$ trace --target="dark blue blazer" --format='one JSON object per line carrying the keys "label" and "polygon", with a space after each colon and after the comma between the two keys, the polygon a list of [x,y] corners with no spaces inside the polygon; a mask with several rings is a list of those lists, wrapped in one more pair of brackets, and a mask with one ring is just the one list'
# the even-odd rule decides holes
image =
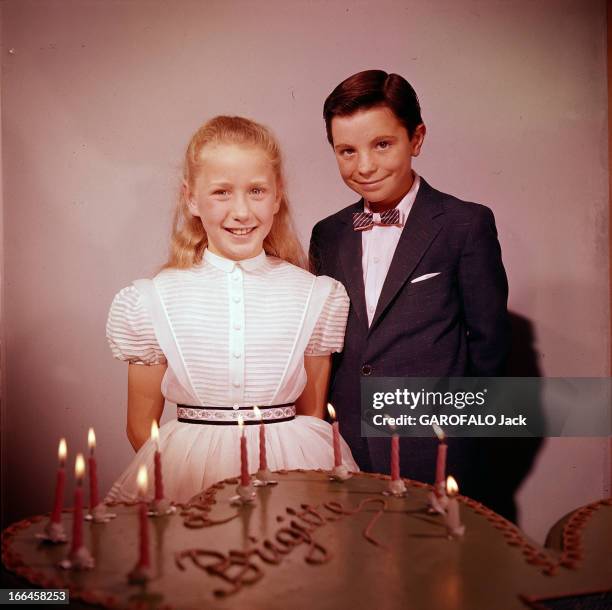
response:
{"label": "dark blue blazer", "polygon": [[[501,375],[509,344],[509,323],[507,311],[508,286],[493,214],[489,208],[478,204],[465,202],[436,190],[421,178],[420,188],[406,222],[384,283],[372,324],[368,327],[363,283],[361,233],[352,230],[352,213],[364,210],[362,200],[317,223],[313,230],[310,245],[311,266],[314,273],[333,277],[345,285],[351,301],[343,353],[334,355],[329,399],[337,410],[342,433],[362,469],[387,473],[389,468],[389,440],[376,438],[362,439],[360,432],[360,379],[363,375],[431,377],[460,376],[492,376]],[[478,442],[470,439],[449,439],[449,471],[463,482],[462,490],[478,498],[480,452]],[[429,482],[433,481],[437,440],[401,438],[401,475]],[[440,273],[436,277],[415,283],[410,280],[429,273]]]}

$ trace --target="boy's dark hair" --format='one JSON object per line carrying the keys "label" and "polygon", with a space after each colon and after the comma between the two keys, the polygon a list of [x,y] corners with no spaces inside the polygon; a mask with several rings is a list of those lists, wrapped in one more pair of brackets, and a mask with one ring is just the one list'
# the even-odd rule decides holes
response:
{"label": "boy's dark hair", "polygon": [[331,121],[336,116],[349,116],[360,110],[364,110],[381,106],[388,107],[407,130],[409,137],[413,135],[416,128],[422,122],[420,106],[416,93],[408,81],[398,74],[389,74],[382,70],[367,70],[352,75],[339,84],[325,100],[323,112],[328,140],[333,147],[333,140],[331,132]]}

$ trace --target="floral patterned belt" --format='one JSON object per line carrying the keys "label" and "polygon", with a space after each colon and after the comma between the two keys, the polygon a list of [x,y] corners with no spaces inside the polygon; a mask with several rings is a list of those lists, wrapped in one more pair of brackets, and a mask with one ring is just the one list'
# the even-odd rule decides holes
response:
{"label": "floral patterned belt", "polygon": [[296,408],[294,403],[288,403],[279,405],[263,406],[258,406],[262,419],[258,418],[252,406],[215,407],[203,406],[193,406],[181,404],[177,404],[177,418],[179,422],[194,424],[221,425],[237,425],[239,416],[243,419],[245,425],[255,425],[263,421],[264,424],[277,423],[293,420],[296,414]]}

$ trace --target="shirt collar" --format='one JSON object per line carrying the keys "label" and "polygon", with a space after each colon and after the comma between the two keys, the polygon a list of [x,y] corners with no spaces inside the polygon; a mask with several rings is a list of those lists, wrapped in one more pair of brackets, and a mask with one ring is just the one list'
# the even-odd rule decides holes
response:
{"label": "shirt collar", "polygon": [[267,258],[264,249],[255,257],[238,261],[228,259],[215,254],[206,248],[204,252],[204,260],[208,263],[219,269],[228,273],[234,270],[237,265],[246,271],[252,271],[262,266]]}
{"label": "shirt collar", "polygon": [[[395,207],[397,209],[401,212],[401,217],[405,223],[405,221],[410,210],[416,198],[420,185],[420,178],[418,174],[413,171],[413,182],[409,191]],[[368,202],[364,200],[364,211],[371,212]]]}

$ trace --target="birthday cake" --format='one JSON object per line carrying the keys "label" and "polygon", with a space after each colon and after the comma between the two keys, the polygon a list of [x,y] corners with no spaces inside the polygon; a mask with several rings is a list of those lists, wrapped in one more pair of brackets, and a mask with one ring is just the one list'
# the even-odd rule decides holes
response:
{"label": "birthday cake", "polygon": [[[171,515],[149,518],[151,579],[145,584],[129,584],[128,575],[139,557],[139,530],[137,506],[120,504],[111,508],[119,517],[106,523],[85,523],[85,542],[95,561],[93,570],[65,571],[56,567],[67,555],[69,545],[51,545],[38,539],[49,518],[40,516],[16,523],[3,532],[3,561],[6,568],[41,587],[70,589],[71,599],[112,608],[198,609],[202,608],[266,610],[287,608],[312,610],[392,608],[476,610],[573,607],[577,605],[545,605],[571,596],[604,601],[592,608],[609,608],[612,573],[610,546],[612,539],[612,499],[599,501],[575,512],[554,530],[551,548],[540,547],[504,518],[469,498],[457,495],[461,522],[466,527],[463,536],[449,538],[445,517],[427,510],[432,487],[406,479],[406,497],[384,496],[390,480],[386,476],[360,473],[343,482],[332,481],[324,471],[296,471],[275,474],[278,485],[257,488],[255,502],[238,506],[232,502],[238,480],[232,479],[217,483]],[[66,531],[70,531],[71,512],[62,514]]]}

